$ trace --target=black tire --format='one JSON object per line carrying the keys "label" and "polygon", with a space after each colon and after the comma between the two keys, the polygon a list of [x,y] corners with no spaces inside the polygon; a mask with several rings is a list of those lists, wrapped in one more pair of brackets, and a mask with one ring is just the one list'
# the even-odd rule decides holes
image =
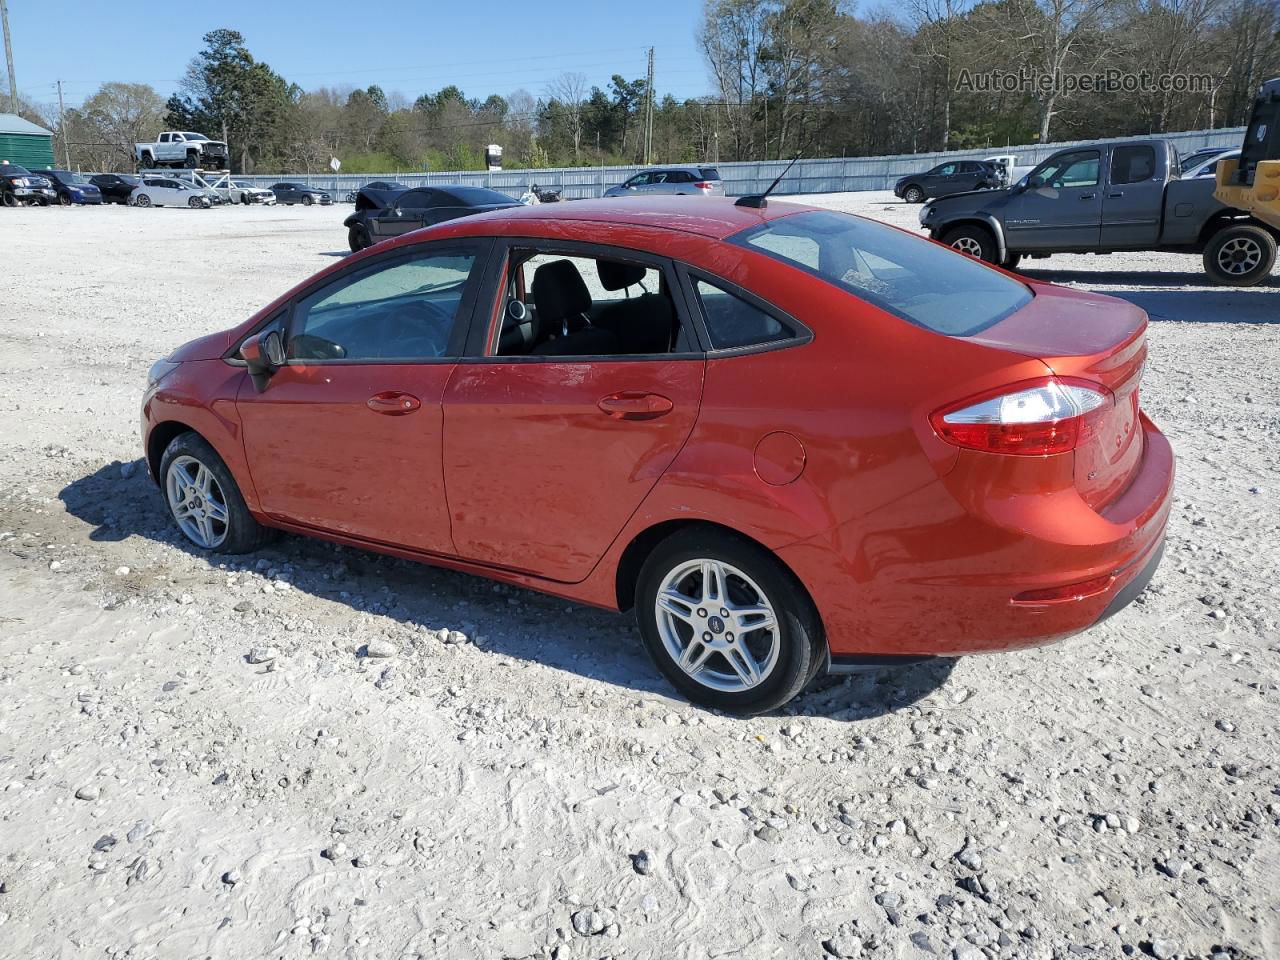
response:
{"label": "black tire", "polygon": [[301,199],[301,202],[306,206],[311,206],[314,202],[313,197],[309,194],[304,194]]}
{"label": "black tire", "polygon": [[[710,708],[748,715],[773,711],[795,698],[825,664],[825,641],[820,619],[810,599],[794,577],[773,555],[758,545],[721,529],[695,527],[674,534],[657,546],[644,563],[638,578],[635,603],[637,621],[645,645],[662,674],[689,700]],[[755,588],[730,571],[726,590],[732,602],[744,598],[748,606],[762,601],[773,608],[777,623],[772,640],[755,629],[756,664],[761,644],[777,653],[766,655],[767,672],[752,686],[739,690],[717,689],[685,671],[665,644],[656,606],[657,595],[667,577],[700,560],[711,560],[732,567],[754,582]],[[690,604],[689,617],[702,616],[710,628],[702,635],[730,645],[744,641],[733,636],[733,617],[719,617],[725,611],[701,605]],[[707,656],[700,672],[712,679],[729,677],[732,663],[726,655],[715,651]],[[694,630],[682,621],[688,645],[693,645]],[[754,601],[757,590],[763,595]]]}
{"label": "black tire", "polygon": [[147,153],[143,153],[138,165],[139,170],[146,169],[155,169],[155,161],[153,156]]}
{"label": "black tire", "polygon": [[1277,242],[1275,237],[1264,228],[1250,224],[1241,224],[1221,229],[1210,239],[1203,252],[1203,267],[1215,283],[1240,287],[1254,286],[1266,280],[1273,268],[1277,257]]}
{"label": "black tire", "polygon": [[193,153],[187,153],[184,160],[184,167],[188,169],[194,169],[198,166],[199,162],[197,155]]}
{"label": "black tire", "polygon": [[68,193],[63,193],[58,195],[58,203],[62,206],[68,206],[72,204],[72,199]]}
{"label": "black tire", "polygon": [[137,196],[134,201],[134,205],[141,207],[149,207],[153,204],[148,195],[143,194]]}
{"label": "black tire", "polygon": [[1012,253],[1014,254],[1006,254],[1005,258],[1000,265],[1004,269],[1012,272],[1016,270],[1022,258],[1021,254]]}
{"label": "black tire", "polygon": [[998,257],[995,239],[991,232],[984,227],[972,224],[966,224],[948,230],[942,236],[942,243],[961,252],[990,263],[996,263]]}
{"label": "black tire", "polygon": [[17,197],[12,192],[7,192],[3,194],[3,204],[7,207],[16,207],[20,205]]}
{"label": "black tire", "polygon": [[[162,455],[160,467],[160,485],[165,504],[180,531],[195,547],[217,553],[237,554],[249,552],[261,548],[276,537],[277,531],[258,524],[249,511],[230,471],[223,460],[206,440],[192,430],[178,435],[172,440]],[[210,546],[202,544],[188,533],[177,518],[169,494],[170,472],[176,462],[192,460],[207,469],[217,483],[225,503],[227,518],[225,524],[220,524],[221,540]]]}
{"label": "black tire", "polygon": [[911,184],[906,187],[903,193],[903,198],[905,202],[915,204],[924,202],[926,198],[923,189],[917,185]]}
{"label": "black tire", "polygon": [[188,201],[187,205],[193,209],[203,208],[204,204],[199,197],[191,197]]}
{"label": "black tire", "polygon": [[358,252],[372,245],[372,240],[366,228],[359,225],[353,225],[349,230],[349,246],[352,252]]}

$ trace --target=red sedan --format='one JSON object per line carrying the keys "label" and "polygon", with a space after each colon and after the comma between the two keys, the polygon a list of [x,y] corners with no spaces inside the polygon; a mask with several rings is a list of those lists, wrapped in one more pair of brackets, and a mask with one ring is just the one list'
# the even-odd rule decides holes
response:
{"label": "red sedan", "polygon": [[246,552],[282,529],[479,574],[612,610],[636,609],[642,638],[660,669],[691,700],[739,712],[763,712],[789,701],[818,673],[1042,644],[1083,630],[1129,603],[1151,578],[1160,558],[1175,469],[1170,445],[1139,407],[1147,317],[1130,303],[1017,278],[913,235],[866,219],[784,203],[754,208],[719,200],[658,199],[583,202],[501,211],[418,231],[349,257],[288,292],[236,328],[188,343],[153,368],[142,411],[147,462],[181,531],[197,546],[216,552]]}

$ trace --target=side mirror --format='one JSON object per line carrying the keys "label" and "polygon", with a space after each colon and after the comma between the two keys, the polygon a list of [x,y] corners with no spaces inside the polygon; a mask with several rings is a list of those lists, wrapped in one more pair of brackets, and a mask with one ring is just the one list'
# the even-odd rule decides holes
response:
{"label": "side mirror", "polygon": [[1026,189],[1038,189],[1044,186],[1045,182],[1044,178],[1040,176],[1032,176],[1027,179],[1026,184]]}
{"label": "side mirror", "polygon": [[285,355],[283,341],[280,334],[276,329],[253,335],[242,343],[240,351],[241,358],[245,361],[248,372],[256,388],[260,391],[264,390],[268,381],[275,370],[285,363]]}

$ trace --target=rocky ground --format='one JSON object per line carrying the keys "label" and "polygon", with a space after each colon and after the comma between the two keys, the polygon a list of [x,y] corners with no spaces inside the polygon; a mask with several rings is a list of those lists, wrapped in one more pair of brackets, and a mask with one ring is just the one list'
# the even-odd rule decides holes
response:
{"label": "rocky ground", "polygon": [[[1280,958],[1280,296],[1280,283],[1244,292],[1208,287],[1192,256],[1064,257],[1030,264],[1036,274],[1132,298],[1153,314],[1143,405],[1174,441],[1181,471],[1166,560],[1150,591],[1124,614],[1063,645],[819,684],[783,714],[743,721],[680,703],[646,660],[631,620],[479,580],[293,537],[258,555],[213,562],[184,546],[140,464],[137,405],[148,365],[185,339],[230,325],[343,252],[342,209],[137,210],[0,210],[7,260],[0,301],[0,958],[682,958],[1212,958]],[[917,212],[880,193],[818,199],[911,226]]]}

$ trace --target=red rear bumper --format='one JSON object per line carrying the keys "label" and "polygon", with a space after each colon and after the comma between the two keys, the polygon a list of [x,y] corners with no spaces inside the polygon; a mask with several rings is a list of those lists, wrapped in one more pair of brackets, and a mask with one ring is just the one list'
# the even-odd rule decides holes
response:
{"label": "red rear bumper", "polygon": [[[1143,415],[1143,459],[1126,492],[1098,511],[1090,507],[1073,488],[1071,454],[1042,460],[1031,470],[1017,458],[965,453],[947,476],[870,515],[836,528],[829,542],[805,541],[779,551],[810,590],[825,624],[832,656],[947,656],[1013,649],[1051,642],[1082,631],[1131,602],[1158,567],[1172,496],[1175,467],[1172,449],[1163,434]],[[1013,602],[1019,595],[1108,577],[1109,585],[1091,595],[1039,604]]]}

